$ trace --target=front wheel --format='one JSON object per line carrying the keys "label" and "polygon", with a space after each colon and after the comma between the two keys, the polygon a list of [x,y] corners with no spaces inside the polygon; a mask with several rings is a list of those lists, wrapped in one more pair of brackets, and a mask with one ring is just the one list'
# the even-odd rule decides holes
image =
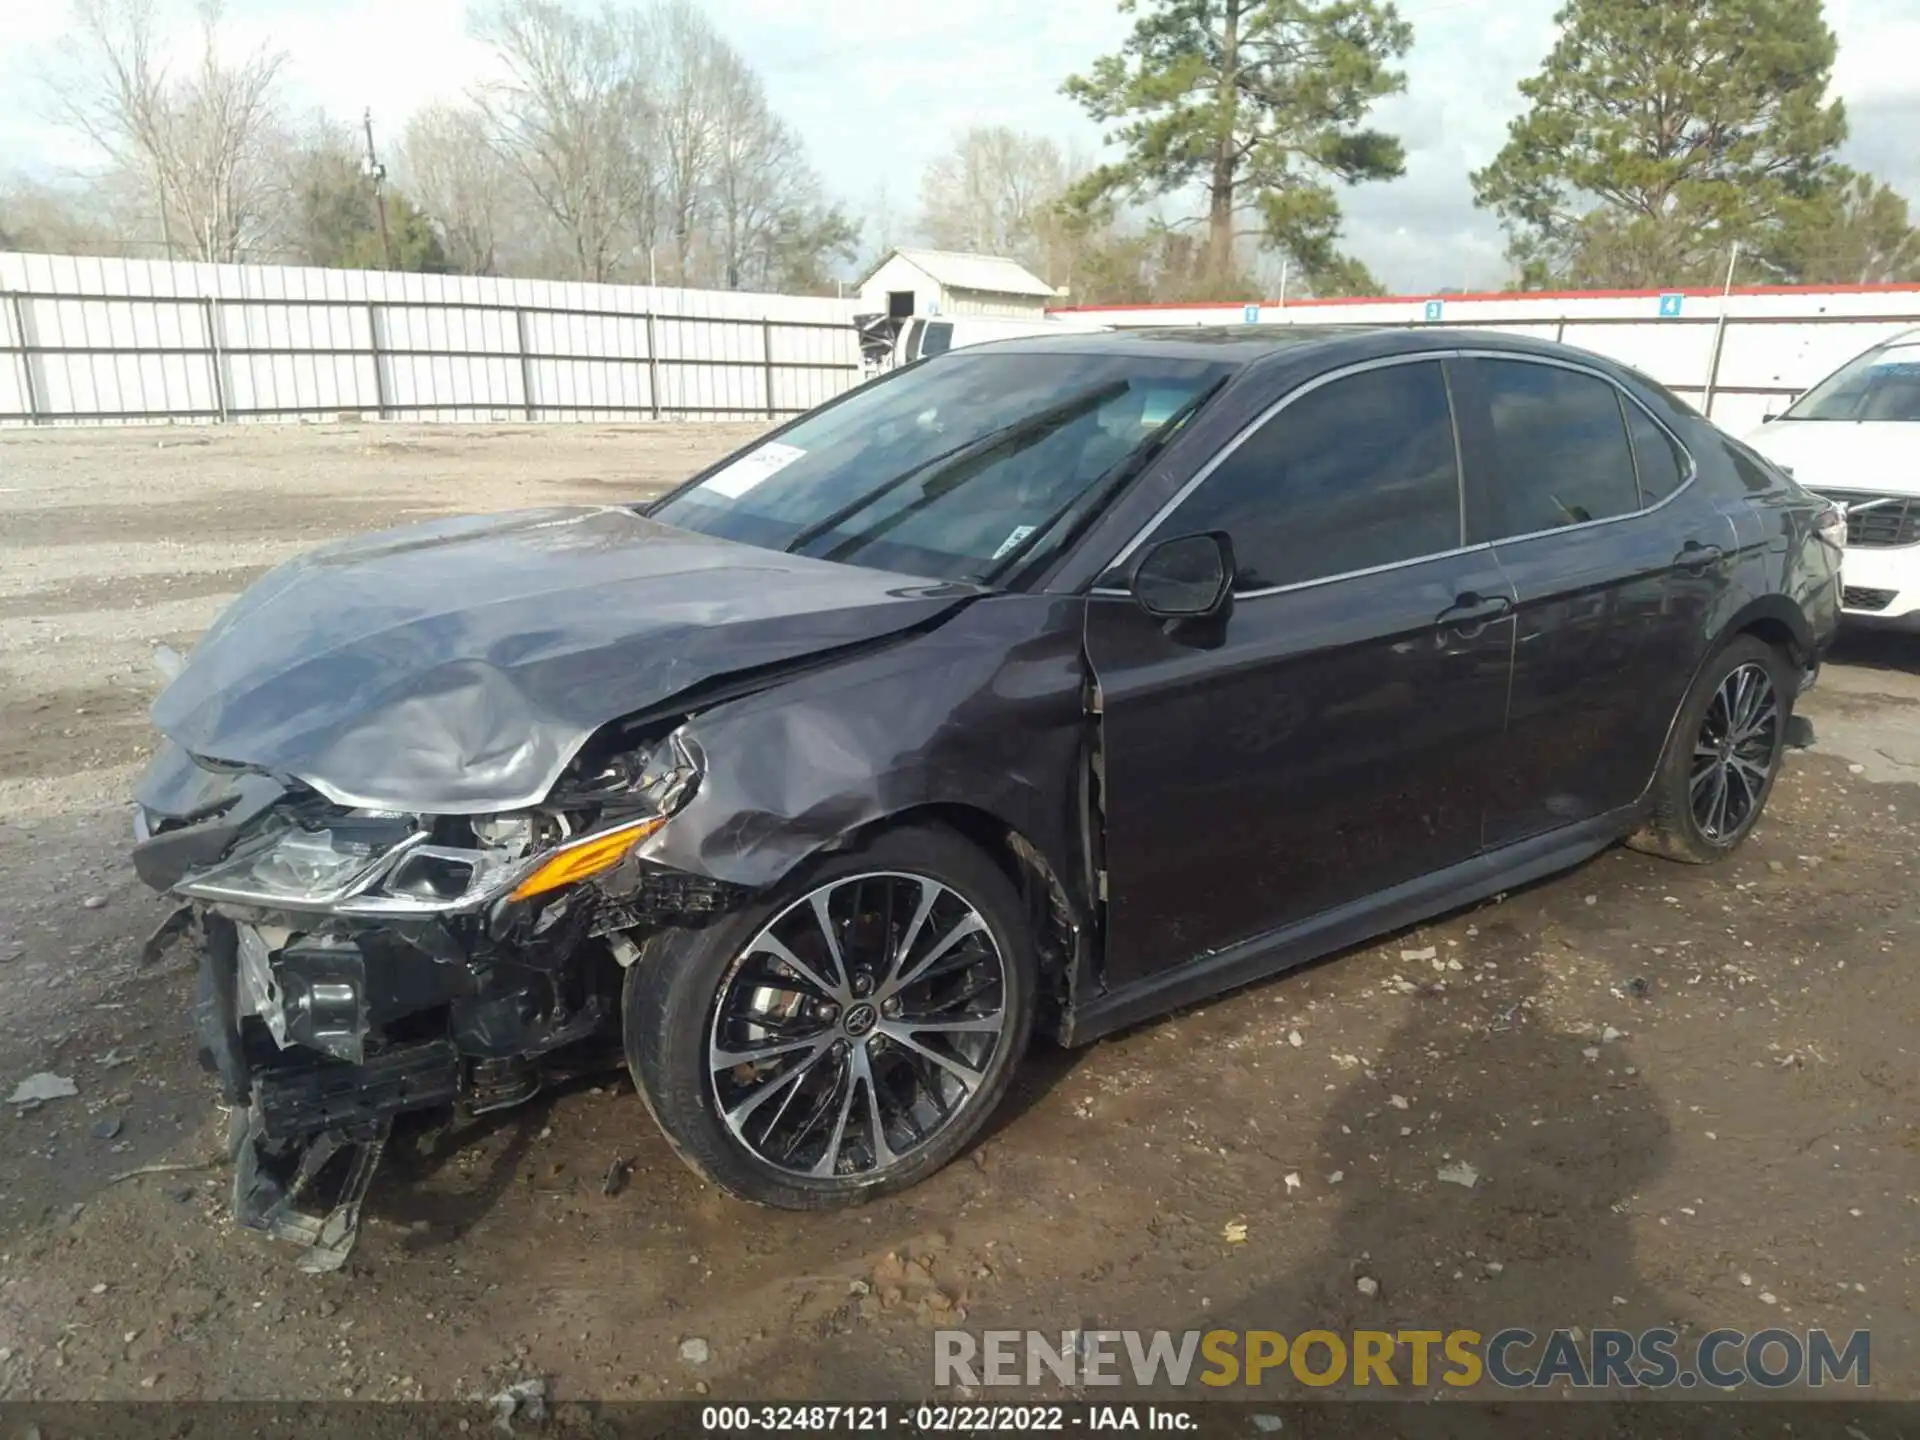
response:
{"label": "front wheel", "polygon": [[795,1210],[839,1206],[911,1186],[946,1164],[975,1136],[1003,1095],[1028,1042],[1037,964],[1019,896],[1005,874],[978,848],[946,830],[914,828],[882,833],[862,849],[814,863],[776,896],[701,930],[666,932],[627,973],[623,1025],[628,1064],[648,1107],[681,1158],[702,1175],[742,1199]]}
{"label": "front wheel", "polygon": [[1741,636],[1705,666],[1679,715],[1653,785],[1653,813],[1646,827],[1629,842],[1634,847],[1687,863],[1710,863],[1731,854],[1744,841],[1760,817],[1781,767],[1796,688],[1795,670],[1778,650],[1753,636]]}

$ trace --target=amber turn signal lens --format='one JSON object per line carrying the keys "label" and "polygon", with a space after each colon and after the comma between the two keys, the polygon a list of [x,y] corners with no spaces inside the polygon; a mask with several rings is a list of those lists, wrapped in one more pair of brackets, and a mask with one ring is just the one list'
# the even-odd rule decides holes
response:
{"label": "amber turn signal lens", "polygon": [[659,829],[665,822],[664,817],[652,817],[578,840],[556,851],[520,883],[510,896],[512,901],[521,901],[593,876],[615,866],[638,844]]}

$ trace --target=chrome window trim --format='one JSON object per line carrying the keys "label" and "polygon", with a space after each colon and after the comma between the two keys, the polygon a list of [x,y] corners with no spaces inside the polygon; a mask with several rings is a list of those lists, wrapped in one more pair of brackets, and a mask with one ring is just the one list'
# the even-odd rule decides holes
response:
{"label": "chrome window trim", "polygon": [[[1281,585],[1235,592],[1235,602],[1297,591],[1349,579],[1360,578],[1540,538],[1563,535],[1653,514],[1686,493],[1699,477],[1699,465],[1690,448],[1656,414],[1613,377],[1589,365],[1556,356],[1458,347],[1378,358],[1346,366],[1315,377],[1288,392],[1252,419],[1155,512],[1102,570],[1103,574],[1125,563],[1213,472],[1257,431],[1294,402],[1324,386],[1355,375],[1401,365],[1456,359],[1506,360],[1549,366],[1591,376],[1612,387],[1622,399],[1637,406],[1686,459],[1680,485],[1661,501],[1619,515],[1456,547],[1366,568]],[[1464,531],[1465,483],[1464,455],[1450,381],[1447,385],[1449,412],[1453,418]],[[1095,585],[1089,595],[1126,598],[1130,592],[1118,587]],[[1632,443],[1623,421],[1623,433],[1632,459]],[[1638,497],[1639,478],[1636,459],[1635,480]]]}
{"label": "chrome window trim", "polygon": [[[1361,569],[1281,585],[1234,592],[1235,604],[1247,600],[1314,588],[1335,582],[1372,576],[1492,549],[1495,542],[1477,542],[1441,552],[1434,552]],[[1112,587],[1094,587],[1089,593],[1100,597],[1131,599],[1130,592]]]}

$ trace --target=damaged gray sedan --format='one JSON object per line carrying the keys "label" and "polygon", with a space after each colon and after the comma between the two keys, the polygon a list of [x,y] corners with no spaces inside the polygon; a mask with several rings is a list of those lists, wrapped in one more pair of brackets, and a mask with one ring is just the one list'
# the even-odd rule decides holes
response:
{"label": "damaged gray sedan", "polygon": [[[956,1156],[990,1116],[1036,1028],[1071,1044],[1577,861],[1644,825],[1664,854],[1709,860],[1739,844],[1765,804],[1793,699],[1831,634],[1837,583],[1818,503],[1640,378],[1559,346],[1445,333],[1246,329],[1014,340],[897,371],[797,420],[654,503],[445,520],[330,545],[270,572],[217,621],[153,707],[162,746],[137,793],[137,871],[175,897],[201,955],[193,1024],[234,1116],[237,1210],[247,1222],[311,1244],[317,1265],[339,1263],[392,1122],[411,1111],[507,1108],[617,1042],[647,1107],[684,1160],[738,1197],[791,1208],[829,1207],[914,1184]],[[1526,471],[1499,463],[1495,389],[1547,385]],[[1509,523],[1536,472],[1554,484],[1548,525],[1605,526],[1548,555]],[[1575,565],[1584,594],[1618,583],[1604,611],[1538,602]],[[1613,428],[1553,428],[1599,404]],[[1564,440],[1570,468],[1539,465]]]}

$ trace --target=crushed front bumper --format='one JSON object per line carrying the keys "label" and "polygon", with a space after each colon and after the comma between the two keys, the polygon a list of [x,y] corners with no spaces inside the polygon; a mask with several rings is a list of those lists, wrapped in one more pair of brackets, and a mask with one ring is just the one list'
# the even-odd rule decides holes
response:
{"label": "crushed front bumper", "polygon": [[232,1107],[228,1142],[234,1167],[232,1209],[242,1224],[305,1246],[302,1269],[327,1272],[344,1264],[356,1240],[362,1205],[397,1115],[457,1103],[462,1096],[463,1057],[448,1035],[391,1045],[369,1030],[364,962],[348,966],[336,945],[323,948],[316,964],[303,964],[301,952],[270,953],[257,928],[203,910],[193,1027],[202,1065],[218,1078],[222,1099]]}
{"label": "crushed front bumper", "polygon": [[483,958],[438,959],[376,927],[349,934],[306,935],[201,905],[193,910],[200,951],[192,1025],[200,1059],[233,1112],[234,1210],[244,1224],[311,1247],[306,1268],[334,1268],[351,1250],[361,1201],[395,1119],[413,1112],[451,1108],[470,1116],[523,1103],[542,1087],[544,1057],[578,1042],[614,1038],[619,968],[606,950],[585,946],[558,972],[486,952],[479,938],[446,933],[440,943],[471,940]]}
{"label": "crushed front bumper", "polygon": [[226,905],[193,904],[161,928],[166,939],[192,942],[199,953],[191,1024],[200,1060],[231,1110],[235,1216],[244,1224],[308,1247],[304,1268],[329,1270],[344,1262],[353,1244],[362,1199],[396,1119],[419,1111],[444,1110],[468,1118],[520,1104],[536,1095],[556,1071],[573,1075],[618,1066],[618,1000],[623,967],[640,956],[633,937],[725,907],[721,891],[678,872],[657,871],[618,903],[593,890],[553,899],[539,944],[502,945],[479,922],[402,935],[395,927],[318,925],[303,934],[287,922],[315,924],[315,917],[242,911]]}
{"label": "crushed front bumper", "polygon": [[663,926],[694,924],[738,902],[738,888],[660,865],[635,853],[636,842],[663,824],[699,781],[698,755],[671,735],[633,756],[615,757],[537,826],[530,816],[440,817],[334,806],[294,783],[197,759],[165,741],[136,794],[134,865],[149,886],[187,901],[148,941],[145,956],[191,936],[200,951],[192,1023],[201,1060],[234,1113],[235,1213],[244,1223],[312,1246],[309,1266],[328,1269],[346,1259],[367,1184],[396,1119],[414,1112],[450,1108],[469,1117],[527,1101],[557,1067],[572,1073],[616,1063],[622,969],[638,960],[645,938]]}

